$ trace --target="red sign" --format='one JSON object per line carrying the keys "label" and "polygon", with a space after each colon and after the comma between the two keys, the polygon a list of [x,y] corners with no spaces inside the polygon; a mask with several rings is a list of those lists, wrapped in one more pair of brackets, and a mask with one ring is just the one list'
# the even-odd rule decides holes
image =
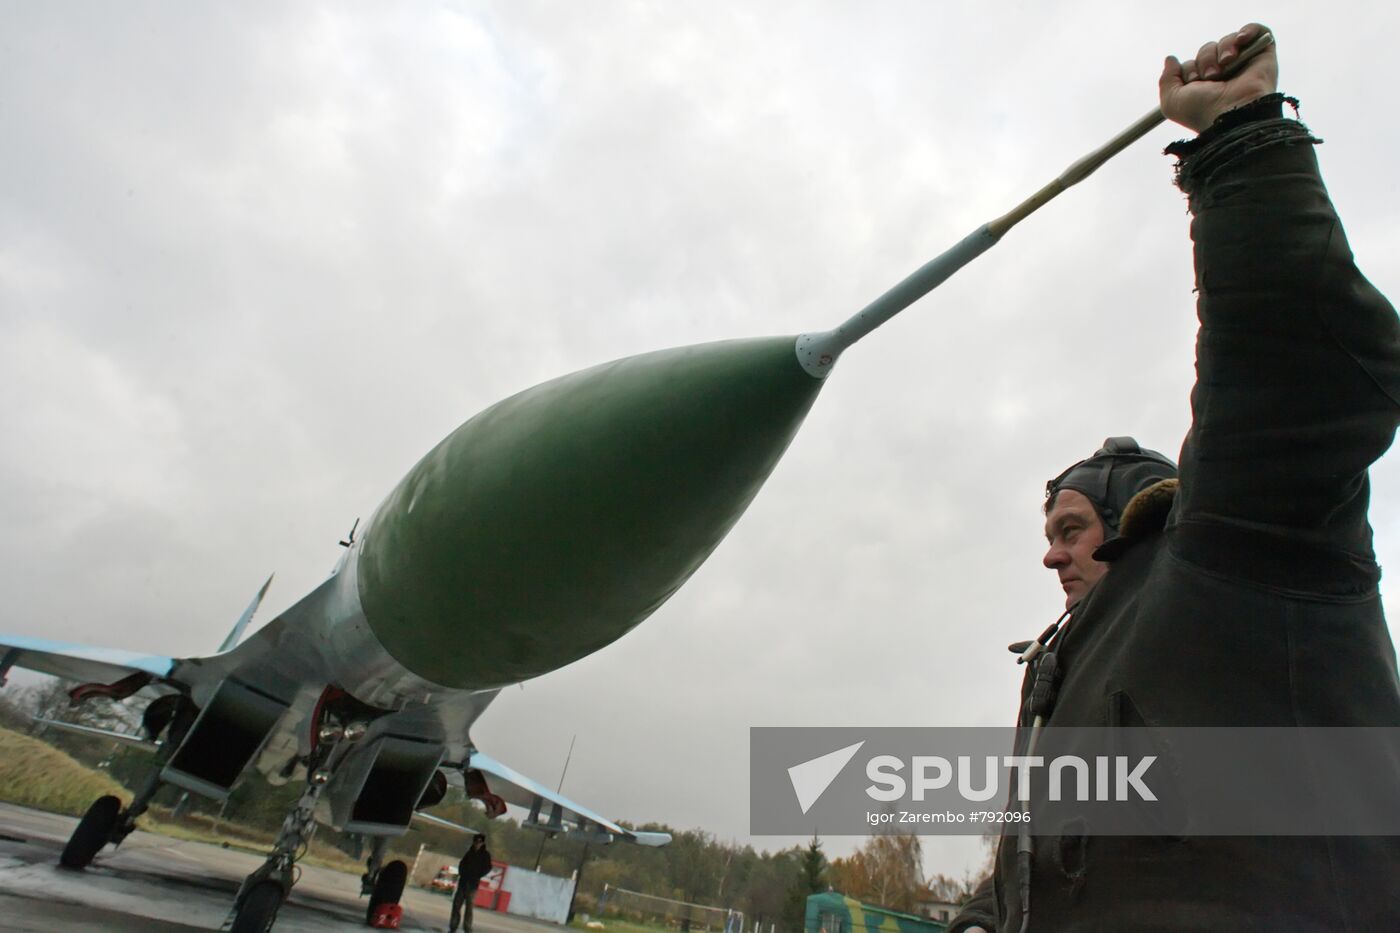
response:
{"label": "red sign", "polygon": [[507,863],[493,860],[491,870],[480,880],[473,902],[473,906],[498,911],[504,911],[509,901],[509,892],[504,893],[500,890],[508,867]]}

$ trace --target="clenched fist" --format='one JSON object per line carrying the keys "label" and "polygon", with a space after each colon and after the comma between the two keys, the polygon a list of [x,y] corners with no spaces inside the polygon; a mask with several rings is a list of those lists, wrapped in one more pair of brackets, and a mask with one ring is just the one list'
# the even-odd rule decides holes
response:
{"label": "clenched fist", "polygon": [[1193,59],[1181,62],[1174,56],[1167,56],[1159,83],[1161,110],[1167,118],[1197,132],[1205,130],[1223,113],[1277,91],[1277,48],[1272,44],[1257,54],[1227,80],[1219,80],[1223,72],[1245,47],[1267,30],[1259,23],[1252,23],[1215,41],[1204,44]]}

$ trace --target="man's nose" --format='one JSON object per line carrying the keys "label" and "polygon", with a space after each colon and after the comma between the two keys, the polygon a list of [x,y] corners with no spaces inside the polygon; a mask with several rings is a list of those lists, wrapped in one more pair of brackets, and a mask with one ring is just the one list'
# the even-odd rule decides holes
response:
{"label": "man's nose", "polygon": [[1066,551],[1063,547],[1052,543],[1049,547],[1044,556],[1042,561],[1044,566],[1049,569],[1055,569],[1068,563],[1068,556]]}

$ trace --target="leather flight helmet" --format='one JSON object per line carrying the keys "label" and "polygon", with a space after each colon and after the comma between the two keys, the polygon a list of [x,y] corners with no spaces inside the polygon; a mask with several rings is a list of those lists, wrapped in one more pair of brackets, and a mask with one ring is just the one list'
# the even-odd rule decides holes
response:
{"label": "leather flight helmet", "polygon": [[1142,448],[1133,437],[1110,437],[1105,440],[1103,446],[1090,457],[1072,465],[1046,484],[1046,505],[1048,510],[1057,494],[1066,489],[1073,489],[1085,495],[1094,506],[1105,526],[1106,539],[1117,533],[1122,515],[1128,504],[1139,492],[1164,479],[1177,478],[1177,465],[1159,452]]}

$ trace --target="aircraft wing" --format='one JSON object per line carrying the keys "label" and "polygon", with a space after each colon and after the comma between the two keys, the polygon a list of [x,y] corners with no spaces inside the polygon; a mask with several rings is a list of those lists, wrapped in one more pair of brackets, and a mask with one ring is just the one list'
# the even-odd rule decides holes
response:
{"label": "aircraft wing", "polygon": [[415,811],[412,815],[412,819],[429,825],[455,830],[467,834],[473,834],[479,832],[469,827],[423,811]]}
{"label": "aircraft wing", "polygon": [[287,618],[315,602],[333,578],[246,639],[241,638],[272,582],[269,576],[214,655],[203,657],[175,657],[0,633],[0,687],[11,668],[24,668],[76,682],[75,703],[94,694],[122,700],[151,682],[168,684],[190,693],[202,707],[226,677],[236,674],[265,688],[262,682],[281,675],[280,687],[297,681],[296,675],[316,663],[316,657],[303,640],[294,644],[287,639]]}
{"label": "aircraft wing", "polygon": [[[423,811],[418,811],[413,814],[413,819],[430,825],[455,830],[464,834],[472,835],[480,831],[472,828]],[[665,845],[671,841],[670,833],[627,831],[627,836],[620,837],[636,844],[655,847]],[[576,834],[566,830],[563,834],[567,837]],[[589,841],[598,841],[593,838]]]}
{"label": "aircraft wing", "polygon": [[495,779],[489,782],[492,791],[508,803],[527,809],[531,815],[521,826],[545,831],[581,835],[605,834],[641,845],[662,846],[672,841],[668,833],[640,832],[626,828],[588,808],[584,807],[483,753],[472,751],[467,766]]}
{"label": "aircraft wing", "polygon": [[19,636],[2,636],[0,640],[0,682],[10,666],[20,667],[83,683],[111,683],[138,673],[145,673],[157,678],[168,677],[175,663],[175,658],[116,649],[100,648]]}
{"label": "aircraft wing", "polygon": [[[0,635],[0,687],[4,684],[6,675],[11,667],[20,667],[84,684],[114,684],[140,674],[150,675],[146,679],[168,680],[175,672],[179,660],[174,657],[45,640],[31,637]],[[248,606],[220,648],[215,660],[233,655],[238,642],[273,580],[270,576]]]}
{"label": "aircraft wing", "polygon": [[36,723],[70,733],[98,738],[133,747],[137,747],[152,751],[159,750],[162,746],[161,741],[152,741],[140,735],[78,724],[59,720],[37,717],[30,717]]}

